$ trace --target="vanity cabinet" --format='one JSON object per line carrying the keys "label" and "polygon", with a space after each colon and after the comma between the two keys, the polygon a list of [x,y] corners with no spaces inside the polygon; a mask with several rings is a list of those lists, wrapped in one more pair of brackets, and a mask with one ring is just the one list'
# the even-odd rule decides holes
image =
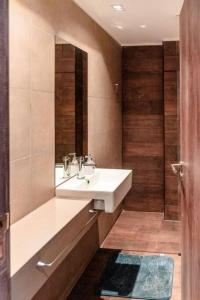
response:
{"label": "vanity cabinet", "polygon": [[97,218],[99,214],[91,210],[93,205],[91,200],[74,200],[54,198],[40,207],[36,210],[11,226],[11,268],[12,300],[49,299],[58,300],[61,294],[64,300],[74,285],[97,250],[99,245]]}
{"label": "vanity cabinet", "polygon": [[64,260],[46,281],[40,290],[36,294],[33,298],[33,300],[66,300],[66,298],[70,293],[87,266],[95,254],[98,248],[98,231],[97,222],[95,222],[88,231],[77,244],[74,248]]}

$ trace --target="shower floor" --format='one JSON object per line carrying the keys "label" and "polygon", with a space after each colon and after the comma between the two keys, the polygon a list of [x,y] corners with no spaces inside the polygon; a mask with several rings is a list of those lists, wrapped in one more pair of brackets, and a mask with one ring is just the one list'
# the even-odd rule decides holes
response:
{"label": "shower floor", "polygon": [[168,221],[164,221],[164,216],[160,213],[149,213],[143,212],[123,211],[99,250],[87,268],[68,298],[68,300],[124,300],[128,298],[104,297],[95,296],[95,290],[108,259],[113,253],[113,249],[120,249],[126,253],[140,255],[148,255],[161,253],[169,255],[174,259],[175,267],[174,273],[173,292],[171,300],[181,300],[181,256],[179,255],[181,247],[180,245],[181,229],[180,222]]}

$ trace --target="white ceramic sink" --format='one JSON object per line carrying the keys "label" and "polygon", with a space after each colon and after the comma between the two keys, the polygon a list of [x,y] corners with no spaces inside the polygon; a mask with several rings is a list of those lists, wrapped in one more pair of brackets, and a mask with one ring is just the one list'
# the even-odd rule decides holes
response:
{"label": "white ceramic sink", "polygon": [[122,201],[128,192],[131,188],[132,184],[132,170],[116,169],[102,169],[96,168],[94,174],[85,178],[89,180],[88,184],[86,180],[78,179],[74,177],[65,182],[56,188],[56,196],[61,197],[73,199],[94,199],[94,208],[96,209],[105,210],[105,212],[110,213],[114,212],[115,210]]}

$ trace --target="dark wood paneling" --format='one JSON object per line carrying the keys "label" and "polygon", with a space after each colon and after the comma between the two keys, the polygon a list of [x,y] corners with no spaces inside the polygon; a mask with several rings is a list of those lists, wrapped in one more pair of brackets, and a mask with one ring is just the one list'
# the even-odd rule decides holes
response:
{"label": "dark wood paneling", "polygon": [[55,128],[56,158],[56,163],[61,163],[64,155],[75,152],[79,155],[86,155],[88,146],[87,111],[87,53],[72,45],[68,44],[56,44],[55,83]]}
{"label": "dark wood paneling", "polygon": [[124,47],[123,56],[123,71],[127,72],[148,73],[160,73],[163,67],[162,48],[159,46],[141,46],[137,47]]}
{"label": "dark wood paneling", "polygon": [[99,241],[99,245],[101,245],[110,231],[114,223],[115,223],[119,216],[122,210],[123,206],[122,204],[120,205],[119,205],[117,209],[116,209],[114,213],[110,214],[111,213],[106,213],[102,211],[99,215],[98,219],[98,223]]}
{"label": "dark wood paneling", "polygon": [[179,92],[178,88],[179,76],[179,42],[173,41],[163,42],[164,56],[164,115],[165,157],[165,219],[173,219],[177,220],[180,219],[180,208],[178,194],[178,184],[176,175],[173,174],[171,168],[171,164],[179,161],[179,121],[178,106]]}
{"label": "dark wood paneling", "polygon": [[83,51],[80,49],[76,48],[76,68],[75,91],[75,129],[76,133],[75,140],[76,147],[75,145],[76,153],[80,156],[89,154],[88,153],[88,117],[87,119],[88,114],[87,99],[88,98],[87,89],[88,80],[87,75],[87,64],[88,62],[87,57],[87,53]]}
{"label": "dark wood paneling", "polygon": [[182,239],[183,243],[182,248],[182,300],[200,300],[200,289],[199,285],[200,273],[200,185],[199,181],[200,167],[200,36],[199,32],[200,24],[200,0],[185,0],[181,16],[181,39],[180,43],[181,47],[181,86],[180,107],[181,129],[181,159],[184,163],[184,176],[182,182],[182,193],[181,198],[182,206],[183,222]]}
{"label": "dark wood paneling", "polygon": [[56,44],[55,75],[55,133],[56,157],[55,159],[56,163],[62,162],[63,156],[69,153],[75,152],[75,47],[69,44]]}
{"label": "dark wood paneling", "polygon": [[94,255],[98,248],[98,226],[96,222],[91,228],[84,236],[75,247],[71,252],[50,277],[43,286],[37,293],[33,298],[33,300],[58,300],[62,297],[67,296],[82,274],[87,266]]}
{"label": "dark wood paneling", "polygon": [[123,167],[133,169],[133,186],[125,200],[125,207],[132,210],[157,211],[164,211],[164,148],[163,125],[163,50],[162,46],[141,46],[139,47],[124,47],[123,50]]}
{"label": "dark wood paneling", "polygon": [[9,127],[9,96],[8,61],[8,0],[2,0],[0,3],[0,139],[1,143],[0,148],[0,220],[1,218],[0,225],[0,299],[8,300],[10,299],[9,266],[10,251],[9,250],[9,233],[3,220],[5,220],[5,214],[9,212]]}

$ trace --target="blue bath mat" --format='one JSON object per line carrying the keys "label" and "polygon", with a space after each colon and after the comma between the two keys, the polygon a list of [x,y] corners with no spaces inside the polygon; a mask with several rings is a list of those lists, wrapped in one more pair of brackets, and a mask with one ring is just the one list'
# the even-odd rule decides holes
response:
{"label": "blue bath mat", "polygon": [[173,275],[174,263],[172,258],[167,256],[137,256],[120,253],[116,253],[109,259],[104,272],[103,273],[96,293],[101,296],[121,297],[154,300],[168,300],[171,298],[173,281]]}

